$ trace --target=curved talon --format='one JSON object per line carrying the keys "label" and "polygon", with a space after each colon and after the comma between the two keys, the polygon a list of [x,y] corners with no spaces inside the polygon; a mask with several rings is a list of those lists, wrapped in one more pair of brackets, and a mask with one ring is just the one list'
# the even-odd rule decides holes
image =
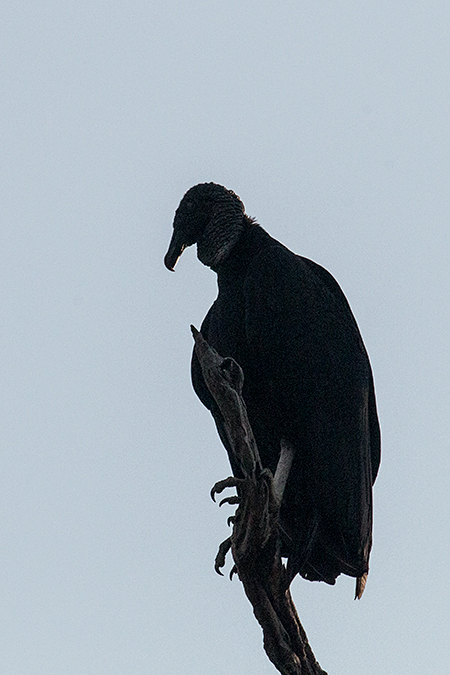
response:
{"label": "curved talon", "polygon": [[235,564],[231,570],[229,575],[230,581],[232,581],[234,574],[238,574],[238,572],[236,564]]}
{"label": "curved talon", "polygon": [[214,569],[219,575],[223,576],[223,574],[220,570],[221,567],[224,567],[227,552],[231,549],[231,536],[224,541],[220,544],[218,552],[215,559]]}
{"label": "curved talon", "polygon": [[229,516],[227,520],[227,524],[229,527],[233,524],[234,525],[236,518],[236,516]]}
{"label": "curved talon", "polygon": [[224,489],[228,488],[237,487],[243,482],[243,479],[235,478],[233,475],[215,483],[210,492],[210,496],[215,503],[215,495],[221,493]]}
{"label": "curved talon", "polygon": [[219,507],[220,507],[224,504],[230,504],[232,505],[241,503],[240,502],[240,498],[236,496],[232,496],[222,499],[219,503]]}

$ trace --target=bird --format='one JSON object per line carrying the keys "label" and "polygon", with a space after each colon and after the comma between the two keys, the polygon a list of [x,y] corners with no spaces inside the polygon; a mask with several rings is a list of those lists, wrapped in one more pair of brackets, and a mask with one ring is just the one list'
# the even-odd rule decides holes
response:
{"label": "bird", "polygon": [[[217,274],[218,293],[201,326],[201,334],[221,356],[234,358],[243,370],[244,380],[242,393],[263,466],[274,475],[274,490],[280,503],[279,524],[282,557],[286,559],[286,572],[289,585],[297,574],[310,581],[321,581],[334,585],[340,573],[356,578],[355,597],[361,598],[366,582],[372,545],[373,485],[379,468],[381,439],[371,365],[361,335],[347,299],[334,277],[322,266],[291,251],[262,228],[255,219],[246,214],[243,202],[233,191],[213,182],[197,184],[187,191],[175,212],[172,237],[163,263],[172,272],[185,247],[197,244],[197,258]],[[197,396],[212,414],[220,437],[227,451],[234,477],[243,477],[233,455],[220,411],[205,383],[195,349],[191,364],[192,383]]]}

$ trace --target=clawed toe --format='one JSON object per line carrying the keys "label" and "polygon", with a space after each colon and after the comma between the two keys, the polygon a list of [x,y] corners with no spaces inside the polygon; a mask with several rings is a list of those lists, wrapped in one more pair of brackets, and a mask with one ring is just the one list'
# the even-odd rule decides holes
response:
{"label": "clawed toe", "polygon": [[217,482],[215,484],[212,488],[210,494],[213,501],[215,501],[215,495],[221,493],[224,489],[228,488],[237,487],[243,483],[243,479],[241,479],[231,476],[227,478]]}
{"label": "clawed toe", "polygon": [[239,504],[241,499],[237,496],[232,496],[222,499],[219,503],[219,507],[220,507],[224,504],[228,504],[232,505]]}
{"label": "clawed toe", "polygon": [[[244,483],[243,479],[238,478],[231,476],[216,483],[211,490],[211,498],[215,501],[215,496],[228,488],[237,488],[239,493],[239,487]],[[220,544],[218,552],[216,556],[214,566],[215,570],[219,575],[223,576],[221,569],[225,566],[226,556],[232,545],[231,537],[230,537]],[[235,496],[226,497],[219,502],[219,506],[225,504],[238,505],[242,502],[238,495],[233,495]],[[235,514],[228,517],[227,522],[228,526],[234,525],[237,517]],[[237,574],[237,569],[234,564],[230,574],[230,580],[236,572]]]}
{"label": "clawed toe", "polygon": [[221,568],[225,566],[226,555],[231,547],[231,537],[229,537],[220,544],[218,552],[216,556],[215,561],[214,568],[217,573],[222,576]]}
{"label": "clawed toe", "polygon": [[234,564],[232,569],[231,570],[229,575],[230,581],[233,579],[234,574],[238,574],[238,570],[236,564]]}

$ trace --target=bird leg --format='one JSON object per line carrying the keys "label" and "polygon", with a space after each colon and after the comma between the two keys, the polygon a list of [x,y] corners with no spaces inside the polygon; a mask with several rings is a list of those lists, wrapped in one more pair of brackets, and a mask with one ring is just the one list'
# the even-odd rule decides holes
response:
{"label": "bird leg", "polygon": [[281,438],[281,444],[280,456],[273,480],[273,490],[276,498],[279,504],[281,503],[285,488],[289,475],[295,451],[293,447],[288,442]]}

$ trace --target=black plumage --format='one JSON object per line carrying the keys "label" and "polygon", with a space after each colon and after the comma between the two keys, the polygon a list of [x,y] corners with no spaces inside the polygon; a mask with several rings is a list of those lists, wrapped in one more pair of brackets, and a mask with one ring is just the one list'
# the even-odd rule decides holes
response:
{"label": "black plumage", "polygon": [[[380,461],[380,435],[371,367],[360,333],[346,298],[334,278],[321,266],[290,251],[245,214],[242,202],[233,192],[211,182],[192,187],[183,198],[175,214],[173,236],[164,262],[172,270],[185,247],[197,243],[198,258],[217,273],[219,292],[201,327],[202,335],[223,356],[232,356],[245,372],[243,394],[263,465],[275,473],[283,444],[293,450],[293,458],[281,503],[280,526],[283,556],[288,558],[287,567],[290,580],[298,573],[305,578],[334,584],[340,572],[357,578],[357,596],[361,595],[367,574],[372,538],[372,487]],[[195,354],[192,361],[192,381],[196,393],[213,415],[221,438],[229,453],[233,472],[238,477],[240,472],[231,455],[220,413],[204,382]]]}

